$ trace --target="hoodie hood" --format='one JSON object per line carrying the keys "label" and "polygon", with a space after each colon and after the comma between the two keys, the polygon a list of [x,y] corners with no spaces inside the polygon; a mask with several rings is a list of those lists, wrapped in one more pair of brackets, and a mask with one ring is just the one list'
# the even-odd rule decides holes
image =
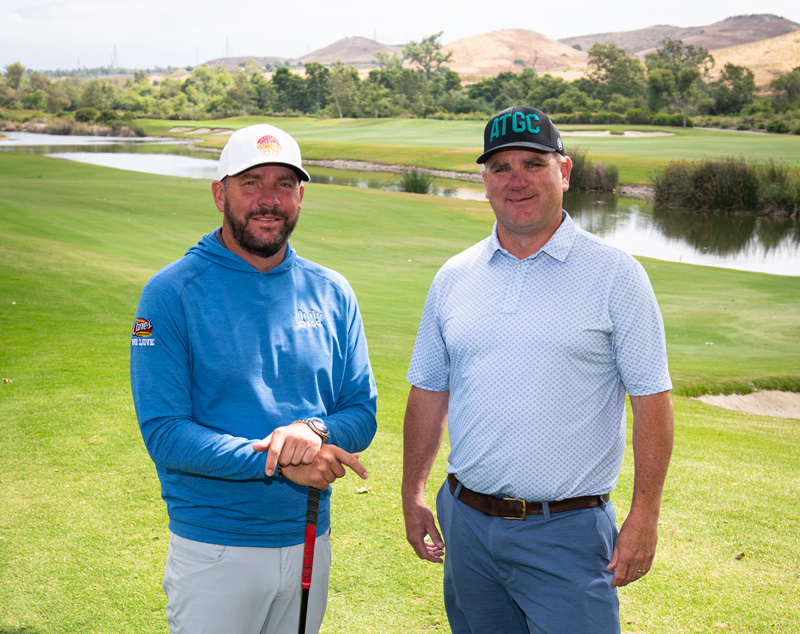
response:
{"label": "hoodie hood", "polygon": [[191,247],[187,252],[186,256],[196,256],[220,266],[242,272],[257,275],[270,275],[283,273],[291,267],[296,259],[296,252],[288,243],[284,259],[278,266],[264,273],[260,272],[249,263],[234,252],[223,246],[218,237],[221,227],[202,237],[197,245]]}

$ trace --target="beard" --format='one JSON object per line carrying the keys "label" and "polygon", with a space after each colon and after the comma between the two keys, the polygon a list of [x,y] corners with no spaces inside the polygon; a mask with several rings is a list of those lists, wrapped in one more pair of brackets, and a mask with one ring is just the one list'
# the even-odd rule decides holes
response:
{"label": "beard", "polygon": [[[232,212],[226,198],[223,214],[224,219],[230,229],[233,239],[243,250],[253,255],[264,258],[268,258],[276,254],[285,246],[297,223],[299,216],[291,220],[288,214],[278,208],[262,207],[247,213],[240,223]],[[272,215],[283,219],[284,223],[275,237],[270,240],[260,240],[247,226],[249,219],[260,215]]]}

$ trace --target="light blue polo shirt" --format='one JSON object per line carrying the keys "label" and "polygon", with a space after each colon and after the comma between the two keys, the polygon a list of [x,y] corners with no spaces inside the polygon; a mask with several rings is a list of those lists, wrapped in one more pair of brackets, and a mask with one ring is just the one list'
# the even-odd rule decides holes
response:
{"label": "light blue polo shirt", "polygon": [[448,429],[451,448],[448,471],[456,474],[465,487],[484,493],[543,502],[613,491],[621,468],[626,436],[625,393],[642,396],[671,389],[662,316],[645,270],[632,256],[577,228],[565,211],[562,224],[541,251],[521,261],[500,246],[496,224],[491,236],[449,260],[436,275],[426,301],[407,378],[412,385],[431,391],[449,391]]}

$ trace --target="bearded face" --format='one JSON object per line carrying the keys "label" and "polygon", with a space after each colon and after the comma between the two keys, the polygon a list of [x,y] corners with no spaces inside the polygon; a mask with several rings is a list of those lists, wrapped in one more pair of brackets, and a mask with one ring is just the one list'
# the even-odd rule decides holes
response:
{"label": "bearded face", "polygon": [[[264,258],[268,258],[276,254],[285,246],[299,219],[299,214],[292,217],[276,205],[269,207],[264,206],[247,212],[241,220],[233,212],[227,196],[223,212],[224,220],[229,228],[232,236],[236,243],[245,251],[253,255]],[[266,216],[277,217],[284,221],[276,233],[268,234],[262,238],[247,224],[254,218]]]}

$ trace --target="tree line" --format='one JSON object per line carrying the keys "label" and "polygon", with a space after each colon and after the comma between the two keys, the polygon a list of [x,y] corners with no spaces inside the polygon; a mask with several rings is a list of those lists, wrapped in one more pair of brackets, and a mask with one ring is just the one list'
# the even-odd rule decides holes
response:
{"label": "tree line", "polygon": [[28,72],[20,63],[9,64],[0,78],[0,109],[37,111],[88,122],[140,118],[203,120],[239,115],[317,115],[344,118],[412,116],[422,118],[483,118],[515,103],[535,104],[561,123],[633,123],[687,126],[695,120],[704,124],[800,133],[800,67],[772,80],[767,91],[759,92],[751,69],[726,62],[716,80],[709,79],[714,60],[708,50],[668,39],[654,52],[646,55],[643,61],[612,44],[596,43],[588,52],[588,69],[583,78],[570,82],[540,72],[520,61],[520,72],[505,72],[464,87],[458,74],[446,67],[453,54],[444,52],[439,33],[406,45],[401,56],[376,53],[376,66],[362,79],[357,69],[341,62],[328,66],[316,62],[306,63],[301,75],[282,65],[269,75],[251,60],[231,72],[225,66],[194,68],[183,81],[168,77],[152,84],[146,71],[136,70],[131,77],[82,77],[74,74],[53,78],[39,71]]}

